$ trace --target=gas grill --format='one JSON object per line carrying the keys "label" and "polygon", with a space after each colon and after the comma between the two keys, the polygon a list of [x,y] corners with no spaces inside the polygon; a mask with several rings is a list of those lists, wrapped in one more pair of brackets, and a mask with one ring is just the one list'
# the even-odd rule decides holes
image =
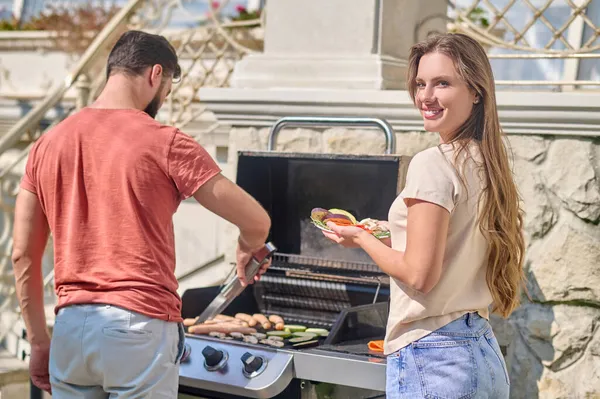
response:
{"label": "gas grill", "polygon": [[[353,392],[341,397],[380,397],[385,389],[385,356],[368,350],[368,341],[383,339],[387,320],[389,295],[389,280],[361,249],[346,249],[328,241],[310,221],[311,208],[343,208],[361,219],[367,217],[385,220],[390,206],[403,186],[408,157],[394,155],[394,136],[389,123],[376,119],[318,118],[283,118],[274,125],[269,136],[269,151],[243,151],[239,153],[236,182],[260,202],[272,217],[272,225],[269,240],[278,247],[271,266],[258,282],[250,286],[226,308],[223,314],[232,316],[237,313],[279,315],[289,324],[300,324],[312,328],[329,329],[329,335],[308,348],[298,349],[288,345],[281,348],[197,335],[186,335],[186,342],[191,350],[189,359],[180,366],[179,395],[206,398],[309,398],[314,386],[325,386],[342,391],[349,388]],[[386,135],[386,154],[378,156],[274,152],[276,136],[282,128],[289,125],[312,126],[366,126],[380,128]],[[219,292],[220,286],[186,290],[182,297],[184,318],[192,318],[200,314]]]}

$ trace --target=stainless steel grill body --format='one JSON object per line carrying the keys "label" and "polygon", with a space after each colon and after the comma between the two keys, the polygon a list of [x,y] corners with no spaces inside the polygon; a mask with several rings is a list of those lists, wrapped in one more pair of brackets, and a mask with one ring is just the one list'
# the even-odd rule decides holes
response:
{"label": "stainless steel grill body", "polygon": [[[280,394],[295,380],[315,381],[382,392],[385,388],[385,359],[350,355],[315,349],[300,351],[278,350],[256,345],[222,341],[205,337],[188,337],[188,342],[192,348],[191,361],[180,366],[180,384],[190,388],[254,398],[270,398]],[[203,356],[192,356],[208,345],[227,352],[230,360],[228,368],[215,373],[207,371],[203,364]],[[268,364],[263,373],[254,378],[250,379],[243,376],[241,358],[247,351],[266,359]],[[288,398],[293,396],[283,395]]]}

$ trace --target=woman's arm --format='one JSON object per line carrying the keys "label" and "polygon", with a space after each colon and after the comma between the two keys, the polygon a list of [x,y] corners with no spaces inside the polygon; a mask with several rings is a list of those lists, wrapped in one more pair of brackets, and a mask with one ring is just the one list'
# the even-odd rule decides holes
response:
{"label": "woman's arm", "polygon": [[406,250],[403,252],[392,249],[364,230],[354,227],[342,227],[329,223],[328,225],[336,234],[323,232],[327,237],[338,243],[342,241],[348,246],[357,246],[362,248],[385,273],[413,289],[422,293],[427,293],[433,289],[440,278],[445,250],[450,214],[444,207],[425,201],[413,199],[405,199],[408,209]]}
{"label": "woman's arm", "polygon": [[[347,248],[359,248],[360,246],[358,243],[347,240],[343,237],[336,234],[330,234],[326,232],[323,232],[324,235],[332,241]],[[386,237],[377,239],[387,247],[392,247],[391,237]],[[389,230],[389,221],[379,221],[376,223],[383,225]]]}

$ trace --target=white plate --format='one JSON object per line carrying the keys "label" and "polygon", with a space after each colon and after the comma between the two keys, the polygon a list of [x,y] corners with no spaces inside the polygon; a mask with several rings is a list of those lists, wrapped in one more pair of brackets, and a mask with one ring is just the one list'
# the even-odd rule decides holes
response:
{"label": "white plate", "polygon": [[[311,221],[312,224],[319,229],[326,232],[336,234],[332,230],[322,227],[313,221]],[[383,238],[388,238],[392,235],[388,232],[386,233],[382,233],[378,235],[372,234],[373,235],[378,238],[380,239]]]}
{"label": "white plate", "polygon": [[313,221],[311,221],[312,224],[319,229],[326,232],[333,233],[335,233],[332,230],[325,228],[319,225]]}

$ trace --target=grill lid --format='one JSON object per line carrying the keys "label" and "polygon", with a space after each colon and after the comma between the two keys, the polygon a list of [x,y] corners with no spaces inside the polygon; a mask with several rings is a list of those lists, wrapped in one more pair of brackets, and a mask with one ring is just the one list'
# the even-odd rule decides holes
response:
{"label": "grill lid", "polygon": [[270,214],[272,221],[271,232],[269,240],[274,242],[282,253],[299,255],[324,259],[357,262],[371,262],[370,258],[361,249],[347,249],[330,243],[311,222],[310,217],[311,210],[316,207],[345,209],[355,215],[357,219],[370,218],[387,220],[390,207],[404,183],[405,170],[408,164],[408,158],[401,156],[374,156],[256,152],[245,151],[239,153],[236,183],[256,199]]}

